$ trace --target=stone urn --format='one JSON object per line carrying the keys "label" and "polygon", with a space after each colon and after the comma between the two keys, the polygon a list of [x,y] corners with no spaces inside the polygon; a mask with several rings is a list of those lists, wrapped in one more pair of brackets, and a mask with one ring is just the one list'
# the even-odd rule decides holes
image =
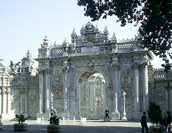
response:
{"label": "stone urn", "polygon": [[51,124],[47,126],[47,132],[50,133],[61,133],[61,127],[62,126],[58,125]]}
{"label": "stone urn", "polygon": [[14,124],[13,127],[14,131],[26,131],[27,129],[27,124],[23,123],[18,124],[20,123],[16,124]]}
{"label": "stone urn", "polygon": [[150,133],[164,133],[164,129],[165,130],[163,126],[151,125],[149,129],[150,131]]}

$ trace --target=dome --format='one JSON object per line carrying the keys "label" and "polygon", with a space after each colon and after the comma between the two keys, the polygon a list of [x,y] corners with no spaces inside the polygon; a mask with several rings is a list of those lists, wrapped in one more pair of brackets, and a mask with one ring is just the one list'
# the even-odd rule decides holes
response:
{"label": "dome", "polygon": [[94,31],[94,27],[92,23],[88,22],[85,27],[86,32],[90,32]]}

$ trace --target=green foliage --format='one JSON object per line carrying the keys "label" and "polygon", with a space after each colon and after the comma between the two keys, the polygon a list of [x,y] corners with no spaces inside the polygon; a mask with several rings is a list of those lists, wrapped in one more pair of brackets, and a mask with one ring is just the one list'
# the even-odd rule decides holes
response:
{"label": "green foliage", "polygon": [[159,106],[154,103],[150,103],[148,113],[149,118],[151,122],[152,123],[158,125],[162,119],[161,112],[161,110]]}
{"label": "green foliage", "polygon": [[21,62],[15,63],[12,62],[14,61],[10,61],[10,67],[9,65],[10,69],[10,74],[12,75],[16,75],[17,73],[18,67],[19,67]]}
{"label": "green foliage", "polygon": [[59,125],[59,118],[56,116],[51,116],[49,122],[50,120],[50,124]]}
{"label": "green foliage", "polygon": [[151,125],[149,128],[151,133],[164,133],[164,127],[163,126],[159,126]]}
{"label": "green foliage", "polygon": [[140,24],[139,33],[139,37],[138,39],[144,47],[149,48],[147,49],[152,50],[155,55],[159,55],[165,62],[166,63],[168,63],[167,55],[171,55],[168,52],[171,47],[172,39],[172,1],[170,0],[166,1],[160,0],[78,0],[78,5],[80,6],[84,6],[85,13],[84,15],[92,18],[92,21],[98,20],[101,18],[107,19],[107,16],[117,16],[118,19],[117,22],[121,22],[121,26],[125,26],[128,23],[133,23],[133,21],[136,25]]}
{"label": "green foliage", "polygon": [[15,116],[15,121],[18,121],[20,125],[21,123],[22,125],[23,121],[24,123],[27,118],[25,118],[23,114],[18,115],[17,113]]}
{"label": "green foliage", "polygon": [[164,118],[161,118],[160,122],[159,123],[160,125],[165,126],[166,126],[166,121],[168,121]]}

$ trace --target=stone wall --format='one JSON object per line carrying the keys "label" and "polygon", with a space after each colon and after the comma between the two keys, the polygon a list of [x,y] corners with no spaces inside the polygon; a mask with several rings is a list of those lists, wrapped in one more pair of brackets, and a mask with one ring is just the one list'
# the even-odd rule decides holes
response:
{"label": "stone wall", "polygon": [[[163,113],[169,110],[170,112],[172,109],[172,103],[171,105],[172,97],[172,73],[171,69],[168,73],[165,73],[164,69],[152,69],[152,71],[150,71],[149,86],[149,100],[150,98],[149,102],[153,102],[159,105]],[[153,72],[153,75],[150,74]]]}

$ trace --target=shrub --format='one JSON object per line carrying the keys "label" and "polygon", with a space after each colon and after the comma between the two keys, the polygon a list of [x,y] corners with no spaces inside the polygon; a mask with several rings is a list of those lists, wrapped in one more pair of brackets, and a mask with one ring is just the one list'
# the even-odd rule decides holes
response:
{"label": "shrub", "polygon": [[17,113],[15,116],[15,121],[18,121],[20,125],[21,123],[22,125],[23,121],[24,123],[27,118],[25,118],[23,114],[18,115]]}
{"label": "shrub", "polygon": [[50,117],[50,121],[49,119],[50,123],[50,124],[59,125],[59,118],[57,116],[54,116]]}
{"label": "shrub", "polygon": [[154,103],[150,103],[148,113],[149,118],[151,122],[152,123],[157,125],[158,124],[159,124],[162,119],[161,113],[161,109],[160,109],[159,105],[157,105]]}

